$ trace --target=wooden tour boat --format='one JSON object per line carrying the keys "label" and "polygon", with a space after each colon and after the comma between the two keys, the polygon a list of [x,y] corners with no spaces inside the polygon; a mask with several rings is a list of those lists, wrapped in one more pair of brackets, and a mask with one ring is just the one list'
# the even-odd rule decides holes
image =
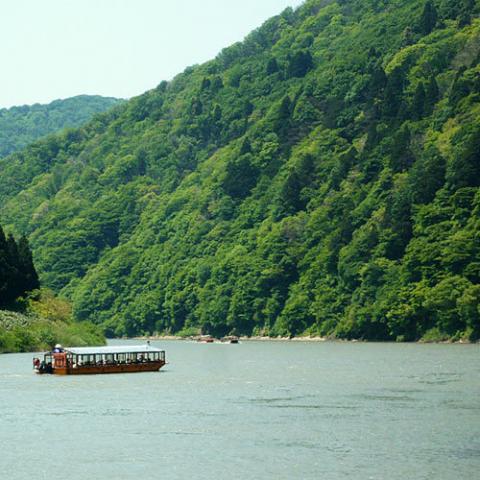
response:
{"label": "wooden tour boat", "polygon": [[149,344],[141,346],[117,346],[95,347],[64,348],[57,344],[52,352],[48,352],[43,355],[43,360],[34,357],[33,362],[35,371],[40,374],[56,374],[61,375],[84,374],[125,373],[157,371],[166,364],[165,351],[151,346]]}

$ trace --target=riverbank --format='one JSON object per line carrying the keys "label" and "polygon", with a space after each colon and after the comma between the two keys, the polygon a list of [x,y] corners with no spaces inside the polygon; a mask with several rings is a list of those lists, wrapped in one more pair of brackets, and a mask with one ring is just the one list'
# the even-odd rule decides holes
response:
{"label": "riverbank", "polygon": [[0,311],[0,353],[18,353],[50,350],[57,343],[72,346],[104,345],[105,341],[101,331],[95,326],[91,324],[82,324],[74,322],[56,322],[43,318],[30,315],[26,316],[15,312],[4,311]]}
{"label": "riverbank", "polygon": [[[424,344],[480,344],[480,340],[476,342],[462,339],[458,340],[443,340],[439,341],[427,340],[421,340],[410,342],[381,341],[377,341],[358,339],[343,339],[327,337],[313,336],[281,337],[255,336],[240,336],[239,339],[241,342],[246,341],[273,342],[317,342],[354,343],[401,343]],[[131,337],[132,340],[153,341],[169,341],[173,340],[196,341],[196,337],[186,337],[171,335],[153,335],[151,336],[143,336]]]}
{"label": "riverbank", "polygon": [[[318,342],[335,341],[339,341],[341,340],[336,340],[325,337],[283,337],[253,336],[241,336],[237,338],[241,341],[292,341]],[[153,335],[151,336],[142,336],[132,337],[131,340],[156,341],[174,340],[197,341],[198,337],[187,336],[163,335]],[[221,339],[213,339],[219,341]]]}

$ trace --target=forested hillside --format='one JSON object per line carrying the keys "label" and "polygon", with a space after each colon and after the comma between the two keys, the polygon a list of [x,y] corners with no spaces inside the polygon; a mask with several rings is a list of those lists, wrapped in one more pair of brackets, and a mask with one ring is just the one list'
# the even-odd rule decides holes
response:
{"label": "forested hillside", "polygon": [[81,95],[63,100],[57,100],[45,105],[38,104],[12,107],[8,109],[0,109],[0,158],[8,155],[25,147],[39,138],[66,128],[77,127],[92,119],[95,114],[106,111],[121,100],[98,96]]}
{"label": "forested hillside", "polygon": [[282,335],[315,334],[346,338],[406,340],[478,338],[480,334],[480,26],[478,2],[471,0],[309,0],[297,10],[288,9],[206,64],[194,67],[82,127],[42,141],[0,162],[0,218],[12,230],[29,235],[42,282],[73,301],[75,318],[97,322],[111,335],[202,330],[219,336],[225,333]]}

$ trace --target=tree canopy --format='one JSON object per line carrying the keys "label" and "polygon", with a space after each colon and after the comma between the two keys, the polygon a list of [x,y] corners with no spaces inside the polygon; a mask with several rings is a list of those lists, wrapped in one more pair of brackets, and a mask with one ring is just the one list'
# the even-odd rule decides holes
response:
{"label": "tree canopy", "polygon": [[480,161],[479,2],[451,0],[356,0],[340,1],[308,0],[296,10],[287,9],[207,63],[188,68],[176,78],[97,117],[84,126],[39,141],[24,150],[0,160],[0,219],[11,231],[28,234],[42,282],[72,300],[75,318],[94,321],[110,335],[200,330],[218,335],[227,333],[281,335],[311,334],[380,340],[475,339],[480,337]]}
{"label": "tree canopy", "polygon": [[56,100],[46,105],[37,104],[33,105],[16,106],[8,109],[0,109],[0,158],[19,150],[20,150],[41,137],[64,129],[77,127],[92,119],[95,114],[102,113],[122,101],[118,99],[98,96],[81,95],[63,100]]}
{"label": "tree canopy", "polygon": [[0,309],[13,305],[18,298],[31,291],[39,288],[39,279],[33,263],[31,251],[26,237],[21,237],[17,242],[12,235],[5,236],[4,231],[0,225]]}

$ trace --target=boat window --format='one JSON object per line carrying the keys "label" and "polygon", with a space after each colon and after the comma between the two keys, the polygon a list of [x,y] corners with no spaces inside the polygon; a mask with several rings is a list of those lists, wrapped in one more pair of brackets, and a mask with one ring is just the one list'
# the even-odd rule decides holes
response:
{"label": "boat window", "polygon": [[[78,366],[83,365],[87,366],[121,364],[127,364],[160,361],[158,360],[165,361],[165,351],[146,351],[134,352],[104,353],[100,352],[96,353],[75,353],[67,352],[65,357],[70,364],[74,364]],[[44,358],[46,363],[51,362],[53,358],[51,353],[47,353]]]}

